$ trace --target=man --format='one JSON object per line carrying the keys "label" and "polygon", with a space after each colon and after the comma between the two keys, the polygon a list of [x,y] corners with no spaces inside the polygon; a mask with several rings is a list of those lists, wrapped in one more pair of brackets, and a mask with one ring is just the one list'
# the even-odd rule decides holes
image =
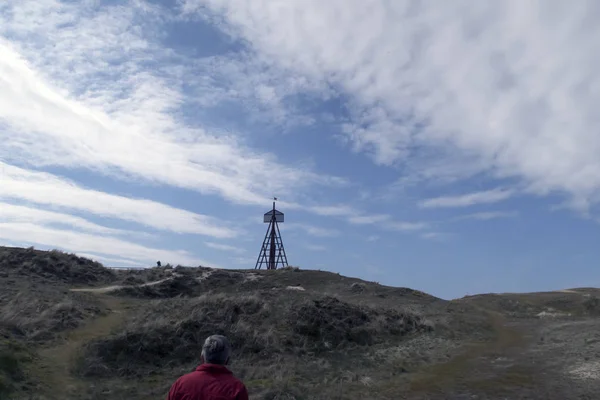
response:
{"label": "man", "polygon": [[172,386],[168,395],[167,400],[248,400],[248,393],[244,384],[234,376],[226,366],[229,362],[231,353],[231,347],[227,338],[221,335],[212,335],[205,340],[201,355],[201,365],[197,367],[195,371],[180,377]]}

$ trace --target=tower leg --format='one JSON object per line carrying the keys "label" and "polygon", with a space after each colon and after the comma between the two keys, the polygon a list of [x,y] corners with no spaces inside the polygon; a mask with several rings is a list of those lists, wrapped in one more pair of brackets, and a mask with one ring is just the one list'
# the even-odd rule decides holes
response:
{"label": "tower leg", "polygon": [[269,241],[269,233],[271,229],[271,224],[273,223],[270,223],[267,230],[259,255],[256,262],[255,269],[260,269],[263,263],[267,263],[268,266],[267,252],[267,248]]}
{"label": "tower leg", "polygon": [[276,222],[271,225],[270,243],[269,256],[269,264],[268,269],[276,269],[276,230],[274,229],[276,225]]}
{"label": "tower leg", "polygon": [[279,228],[277,223],[275,223],[275,227],[273,228],[277,229],[277,235],[280,241],[280,246],[279,248],[281,253],[283,253],[282,256],[283,256],[282,265],[283,266],[287,267],[288,265],[287,257],[283,243],[282,238],[280,233]]}
{"label": "tower leg", "polygon": [[260,269],[264,263],[267,269],[277,269],[279,266],[284,267],[288,266],[287,258],[280,231],[274,213],[273,217],[269,223],[268,228],[254,269]]}

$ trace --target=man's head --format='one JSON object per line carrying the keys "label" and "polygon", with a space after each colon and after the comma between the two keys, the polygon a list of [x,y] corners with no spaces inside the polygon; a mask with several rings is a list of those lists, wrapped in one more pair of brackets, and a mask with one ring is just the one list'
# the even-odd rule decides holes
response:
{"label": "man's head", "polygon": [[231,347],[227,337],[220,335],[212,335],[206,339],[202,349],[201,359],[205,363],[223,365],[227,365],[229,361],[231,353]]}

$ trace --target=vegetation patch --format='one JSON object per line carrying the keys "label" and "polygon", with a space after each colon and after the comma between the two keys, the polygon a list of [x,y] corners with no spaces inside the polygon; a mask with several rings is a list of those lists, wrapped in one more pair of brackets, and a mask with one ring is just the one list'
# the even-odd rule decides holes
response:
{"label": "vegetation patch", "polygon": [[403,336],[411,333],[431,331],[432,327],[424,322],[421,317],[411,314],[390,310],[361,307],[341,301],[337,298],[328,296],[321,299],[307,302],[288,314],[288,321],[294,332],[302,336],[305,342],[310,343],[312,350],[321,350],[336,349],[350,344],[365,345],[372,345],[387,339],[391,336]]}
{"label": "vegetation patch", "polygon": [[117,295],[140,298],[155,299],[181,297],[190,297],[198,294],[198,286],[196,281],[186,276],[176,276],[171,278],[167,278],[157,284],[145,285],[126,286],[113,292],[113,293]]}
{"label": "vegetation patch", "polygon": [[8,398],[10,394],[23,388],[27,382],[27,378],[24,370],[24,366],[33,359],[26,346],[14,338],[12,334],[4,327],[0,327],[0,398]]}
{"label": "vegetation patch", "polygon": [[47,341],[55,338],[58,333],[78,327],[86,318],[99,314],[101,311],[96,302],[89,298],[89,296],[66,292],[42,295],[38,292],[24,290],[15,294],[6,294],[0,295],[0,324],[5,327],[24,336],[27,340],[37,342]]}
{"label": "vegetation patch", "polygon": [[198,361],[203,341],[211,334],[218,333],[227,335],[232,343],[235,359],[250,362],[257,362],[289,355],[301,356],[308,354],[325,357],[327,352],[354,346],[365,346],[389,340],[399,340],[409,334],[430,331],[431,327],[418,316],[395,311],[364,308],[349,304],[332,297],[325,297],[318,300],[292,299],[287,303],[272,304],[257,296],[211,295],[186,300],[174,299],[158,301],[129,324],[123,332],[108,338],[99,340],[89,344],[80,358],[77,369],[83,376],[120,376],[145,375],[162,371],[167,368]]}
{"label": "vegetation patch", "polygon": [[[138,279],[134,285],[126,286],[113,292],[116,295],[140,298],[155,299],[164,299],[178,297],[195,297],[210,292],[228,292],[235,291],[245,280],[245,275],[239,272],[212,270],[205,268],[192,268],[176,267],[173,274],[153,282],[152,281],[141,283]],[[135,279],[130,276],[124,282],[124,284]]]}
{"label": "vegetation patch", "polygon": [[46,280],[55,281],[68,284],[86,285],[112,281],[116,278],[116,274],[99,263],[91,260],[57,250],[47,251],[36,250],[31,247],[26,249],[18,248],[0,248],[0,269],[6,274],[13,274],[22,276],[42,278]]}

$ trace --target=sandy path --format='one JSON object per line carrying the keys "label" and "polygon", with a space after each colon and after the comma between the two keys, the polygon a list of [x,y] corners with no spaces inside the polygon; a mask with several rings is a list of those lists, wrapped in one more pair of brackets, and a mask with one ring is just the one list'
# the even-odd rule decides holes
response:
{"label": "sandy path", "polygon": [[71,291],[78,292],[87,292],[91,293],[104,294],[117,290],[125,288],[140,287],[145,287],[157,285],[170,280],[171,280],[179,275],[173,274],[173,276],[156,281],[146,283],[138,285],[115,285],[99,288],[84,288],[70,289]]}
{"label": "sandy path", "polygon": [[99,299],[108,309],[107,314],[98,317],[67,333],[62,343],[51,347],[45,347],[39,350],[34,369],[31,373],[38,382],[42,382],[47,388],[46,393],[53,393],[49,399],[56,399],[77,398],[76,394],[85,393],[85,383],[80,380],[72,374],[71,369],[83,345],[95,339],[108,336],[114,329],[123,323],[127,311],[131,306],[131,301],[127,302],[121,299],[99,295]]}
{"label": "sandy path", "polygon": [[[82,288],[70,289],[71,291],[78,292],[84,292],[100,294],[106,294],[111,292],[117,290],[125,288],[133,288],[154,286],[174,279],[182,275],[175,273],[174,272],[171,276],[160,280],[137,285],[113,285],[105,287],[97,288]],[[199,277],[195,278],[196,281],[200,282],[206,279],[211,276],[214,270],[210,270],[202,273]]]}

